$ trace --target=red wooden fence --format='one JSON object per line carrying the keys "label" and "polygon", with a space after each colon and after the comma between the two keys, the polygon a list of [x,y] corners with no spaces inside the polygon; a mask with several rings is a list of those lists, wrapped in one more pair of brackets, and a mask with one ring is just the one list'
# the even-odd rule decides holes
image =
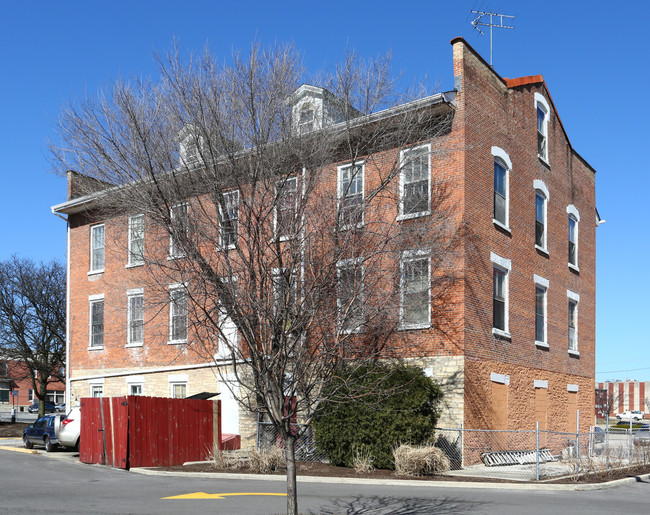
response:
{"label": "red wooden fence", "polygon": [[222,447],[220,401],[129,396],[106,398],[83,398],[81,404],[80,461],[87,463],[99,463],[121,468],[182,465],[186,461],[205,460],[215,441]]}

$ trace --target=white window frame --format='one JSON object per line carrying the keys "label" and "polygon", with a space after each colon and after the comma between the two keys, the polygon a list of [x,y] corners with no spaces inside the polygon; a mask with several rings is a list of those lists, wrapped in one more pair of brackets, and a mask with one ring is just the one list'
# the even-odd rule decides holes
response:
{"label": "white window frame", "polygon": [[169,243],[169,259],[181,258],[185,256],[184,252],[178,248],[174,239],[174,220],[179,216],[178,214],[179,210],[183,210],[185,219],[186,233],[190,229],[187,225],[189,217],[189,206],[187,202],[182,202],[172,206],[170,210],[170,219],[172,224]]}
{"label": "white window frame", "polygon": [[[90,226],[90,261],[89,274],[103,273],[105,270],[105,262],[106,258],[105,251],[106,246],[105,243],[106,232],[104,223],[103,223]],[[100,228],[102,232],[102,246],[95,247],[95,232],[99,230]],[[100,250],[102,255],[101,260],[101,266],[95,264],[95,256]]]}
{"label": "white window frame", "polygon": [[[431,144],[422,145],[402,150],[400,154],[399,194],[400,195],[398,220],[410,219],[430,215],[431,213]],[[427,171],[427,210],[410,213],[404,213],[405,190],[406,182],[405,172],[404,168],[413,162],[408,160],[408,154],[412,152],[420,153],[421,152],[426,155]]]}
{"label": "white window frame", "polygon": [[[534,273],[535,295],[535,322],[534,326],[535,330],[535,346],[543,348],[549,348],[548,333],[548,292],[550,283],[549,280],[535,274]],[[538,288],[542,290],[544,294],[542,307],[543,311],[543,340],[537,340],[537,292]]]}
{"label": "white window frame", "polygon": [[[535,115],[535,123],[536,131],[535,131],[539,138],[540,133],[545,139],[544,153],[540,155],[539,148],[539,143],[537,146],[537,152],[538,156],[544,163],[549,164],[549,139],[548,128],[550,116],[550,108],[548,103],[542,94],[536,92],[534,95]],[[544,119],[541,134],[537,127],[537,114],[539,108],[544,114]]]}
{"label": "white window frame", "polygon": [[[140,266],[144,264],[144,239],[145,235],[144,216],[143,214],[129,216],[128,223],[128,238],[127,261],[127,267]],[[134,242],[141,240],[142,250],[142,254],[137,257],[133,250]],[[141,223],[141,228],[142,236],[138,239],[134,238],[134,227],[136,223]]]}
{"label": "white window frame", "polygon": [[[219,247],[223,250],[236,249],[239,236],[239,220],[240,198],[240,189],[234,189],[221,193],[223,205],[220,203],[218,207],[219,211]],[[226,244],[224,236],[225,232],[224,223],[225,218],[223,210],[226,207],[231,206],[233,201],[232,198],[236,198],[236,210],[234,211],[236,217],[229,217],[228,220],[235,225],[234,237],[234,242]]]}
{"label": "white window frame", "polygon": [[[89,396],[93,398],[100,397],[104,397],[104,378],[96,378],[88,380],[89,392]],[[99,395],[95,395],[96,392]]]}
{"label": "white window frame", "polygon": [[505,169],[505,224],[494,217],[495,212],[494,205],[494,196],[497,192],[493,187],[493,223],[498,226],[509,232],[511,232],[509,225],[509,183],[512,166],[512,162],[507,152],[500,148],[492,145],[491,150],[491,154],[493,157],[493,166],[499,160]]}
{"label": "white window frame", "polygon": [[[509,287],[511,267],[511,260],[499,256],[491,251],[490,260],[493,266],[492,267],[492,285],[491,294],[492,304],[494,304],[494,270],[496,269],[505,274],[504,283],[504,330],[492,326],[492,334],[496,336],[507,338],[511,338],[511,335],[509,331]],[[494,310],[493,305],[491,310]]]}
{"label": "white window frame", "polygon": [[[171,285],[168,287],[170,299],[169,302],[169,329],[168,344],[185,344],[188,342],[189,320],[189,301],[186,283],[177,283]],[[174,311],[175,304],[173,294],[180,291],[183,292],[186,300],[185,329],[185,334],[187,336],[183,339],[173,339],[173,329],[174,328],[173,321],[175,316]]]}
{"label": "white window frame", "polygon": [[571,218],[574,222],[574,249],[575,261],[573,264],[570,259],[570,252],[568,258],[568,267],[576,271],[579,271],[579,233],[580,217],[578,209],[572,204],[566,207],[566,211],[568,215],[568,245],[570,246],[571,243],[570,238],[570,228]]}
{"label": "white window frame", "polygon": [[[300,107],[297,112],[298,116],[297,124],[298,132],[301,135],[307,134],[311,132],[315,129],[315,123],[317,115],[317,110],[315,106],[310,102],[304,102]],[[312,112],[311,113],[311,118],[308,120],[303,120],[303,113],[308,111]]]}
{"label": "white window frame", "polygon": [[276,183],[276,203],[274,211],[274,233],[275,237],[282,241],[288,240],[295,236],[295,230],[288,234],[280,234],[278,224],[279,217],[278,214],[281,210],[282,196],[288,192],[294,192],[291,190],[285,190],[288,184],[295,181],[295,199],[293,207],[293,213],[294,223],[297,223],[299,192],[299,186],[298,175],[292,175]]}
{"label": "white window frame", "polygon": [[[168,377],[169,388],[170,394],[170,398],[187,398],[188,392],[188,388],[189,376],[186,374],[169,374]],[[174,397],[174,386],[184,386],[185,390],[185,397]]]}
{"label": "white window frame", "polygon": [[[138,289],[132,289],[127,291],[127,347],[141,347],[144,343],[144,289],[140,288]],[[132,300],[138,298],[142,299],[142,341],[133,341],[132,336],[131,325],[133,320],[132,305]]]}
{"label": "white window frame", "polygon": [[[99,294],[95,295],[89,295],[89,337],[88,350],[103,350],[105,343],[105,309],[104,294]],[[94,306],[102,303],[102,345],[93,345],[93,314]]]}
{"label": "white window frame", "polygon": [[[541,251],[547,255],[549,254],[548,247],[548,233],[549,229],[548,224],[548,204],[550,199],[549,190],[543,181],[539,180],[535,180],[533,184],[535,195],[535,202],[534,206],[535,212],[535,248]],[[543,200],[542,212],[544,229],[543,236],[542,245],[537,244],[537,200],[538,194]]]}
{"label": "white window frame", "polygon": [[570,332],[570,319],[568,320],[567,329],[569,334],[568,337],[568,351],[569,355],[576,356],[580,356],[579,347],[579,311],[580,295],[567,289],[567,294],[568,304],[572,304],[575,306],[574,335],[574,344],[572,349],[571,335]]}
{"label": "white window frame", "polygon": [[364,284],[365,268],[363,264],[359,265],[363,261],[362,258],[353,258],[339,261],[337,264],[337,308],[340,314],[342,308],[341,295],[341,280],[342,270],[351,270],[355,271],[359,270],[361,275],[361,291],[357,300],[359,302],[361,311],[361,323],[356,327],[351,329],[349,328],[343,327],[339,316],[339,326],[342,333],[347,334],[359,333],[363,331],[363,326],[365,322],[364,301]]}
{"label": "white window frame", "polygon": [[[402,252],[400,260],[400,329],[421,329],[431,327],[431,259],[429,250],[411,250]],[[427,267],[427,320],[422,322],[408,324],[404,322],[405,290],[405,269],[407,264],[415,261],[426,261]]]}
{"label": "white window frame", "polygon": [[[350,163],[343,165],[337,166],[337,196],[338,200],[337,205],[337,213],[339,224],[339,230],[345,230],[355,228],[363,227],[365,216],[365,208],[364,204],[365,200],[365,161],[360,161],[358,162]],[[361,213],[359,222],[355,225],[342,223],[342,202],[347,196],[343,190],[343,183],[342,174],[347,170],[357,167],[360,171],[350,177],[350,183],[353,177],[361,176],[361,190],[359,208]]]}

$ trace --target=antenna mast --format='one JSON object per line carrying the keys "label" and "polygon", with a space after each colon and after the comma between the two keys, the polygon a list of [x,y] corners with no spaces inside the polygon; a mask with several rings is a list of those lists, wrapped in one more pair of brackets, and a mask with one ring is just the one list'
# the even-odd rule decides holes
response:
{"label": "antenna mast", "polygon": [[[490,27],[490,66],[494,65],[492,57],[493,51],[493,37],[492,33],[494,28],[514,29],[516,27],[502,24],[504,18],[513,19],[516,17],[512,15],[472,10],[470,12],[477,15],[475,19],[471,21],[472,26],[483,35],[483,31],[477,27],[482,26]],[[499,18],[497,24],[494,20],[495,16]],[[484,21],[484,17],[489,17],[489,21]]]}

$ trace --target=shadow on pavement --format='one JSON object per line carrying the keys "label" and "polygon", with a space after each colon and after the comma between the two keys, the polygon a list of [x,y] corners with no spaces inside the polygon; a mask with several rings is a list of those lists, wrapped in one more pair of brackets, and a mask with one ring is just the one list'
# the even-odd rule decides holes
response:
{"label": "shadow on pavement", "polygon": [[330,506],[323,506],[316,512],[311,511],[306,513],[321,514],[366,514],[370,515],[385,514],[398,515],[429,514],[438,512],[451,513],[479,513],[482,503],[457,500],[451,497],[438,499],[407,497],[402,498],[396,497],[358,497],[352,500],[346,499],[335,499]]}

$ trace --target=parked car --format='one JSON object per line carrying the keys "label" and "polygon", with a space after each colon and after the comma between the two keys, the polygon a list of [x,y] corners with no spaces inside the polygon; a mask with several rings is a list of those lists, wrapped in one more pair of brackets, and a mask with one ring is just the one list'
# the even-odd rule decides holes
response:
{"label": "parked car", "polygon": [[44,415],[38,419],[35,423],[28,426],[23,432],[23,444],[25,448],[30,449],[35,445],[44,446],[47,452],[54,451],[58,446],[58,439],[55,433],[55,427],[56,419],[61,415]]}
{"label": "parked car", "polygon": [[[53,413],[57,410],[54,404],[50,402],[46,402],[45,404],[45,408],[44,412],[47,413]],[[39,405],[38,403],[34,403],[28,407],[28,412],[31,413],[35,413],[39,411]]]}
{"label": "parked car", "polygon": [[55,425],[55,431],[59,444],[61,445],[79,450],[80,432],[80,422],[81,414],[79,406],[71,409],[67,416]]}
{"label": "parked car", "polygon": [[65,413],[66,411],[66,404],[64,403],[62,403],[55,406],[55,411],[58,413]]}
{"label": "parked car", "polygon": [[643,411],[635,410],[629,410],[622,413],[617,414],[616,417],[619,420],[634,420],[636,421],[644,419],[645,414]]}

